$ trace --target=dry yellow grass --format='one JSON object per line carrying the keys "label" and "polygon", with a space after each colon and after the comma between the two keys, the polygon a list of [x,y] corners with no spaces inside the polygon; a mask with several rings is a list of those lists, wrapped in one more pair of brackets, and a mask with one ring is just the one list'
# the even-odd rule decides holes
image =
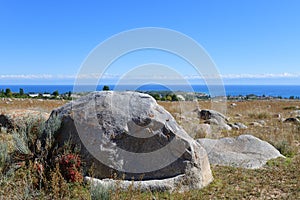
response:
{"label": "dry yellow grass", "polygon": [[3,112],[7,110],[16,109],[24,109],[41,111],[46,112],[51,112],[53,109],[63,105],[66,104],[67,101],[63,100],[51,100],[31,99],[27,99],[13,98],[9,100],[10,99],[2,98],[4,99],[0,99],[0,112]]}
{"label": "dry yellow grass", "polygon": [[[256,136],[273,144],[276,144],[282,142],[286,142],[293,146],[299,146],[300,140],[300,133],[299,126],[292,124],[287,123],[283,123],[281,119],[285,118],[292,117],[298,115],[293,112],[295,108],[300,108],[300,101],[292,100],[257,100],[253,101],[232,102],[231,101],[227,102],[227,111],[226,115],[229,119],[230,122],[241,122],[248,126],[248,129],[245,130],[229,131],[223,133],[223,136],[234,136],[243,134],[247,133]],[[198,102],[158,102],[172,114],[176,116],[176,112],[180,114],[184,111],[188,110],[189,112],[194,109],[198,107],[201,109],[211,109],[211,101],[200,101]],[[260,120],[264,120],[266,124],[261,127],[259,127],[248,125],[252,122],[258,121]],[[232,103],[236,103],[236,106],[231,106]],[[282,118],[279,120],[278,115]],[[174,118],[178,120],[178,116]]]}

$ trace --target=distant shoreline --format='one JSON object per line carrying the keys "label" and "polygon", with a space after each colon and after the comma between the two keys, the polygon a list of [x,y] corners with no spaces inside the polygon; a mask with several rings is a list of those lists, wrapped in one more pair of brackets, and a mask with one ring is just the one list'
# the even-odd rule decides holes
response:
{"label": "distant shoreline", "polygon": [[[237,97],[245,97],[248,95],[254,95],[260,97],[264,97],[287,98],[293,97],[295,98],[300,97],[300,85],[225,85],[226,96]],[[189,86],[173,85],[169,88],[160,85],[156,85],[145,85],[140,87],[135,85],[127,85],[117,86],[118,91],[135,90],[146,92],[160,92],[164,91],[185,92],[192,92],[201,93],[209,95],[210,94],[207,86],[203,85],[193,85]],[[0,89],[5,91],[7,87],[13,92],[19,92],[20,88],[22,88],[26,94],[31,93],[38,93],[42,94],[47,93],[52,93],[57,90],[61,94],[70,92],[74,93],[73,89],[73,85],[0,85]],[[95,90],[95,86],[82,86],[79,91],[74,92],[87,92]],[[96,89],[101,92],[103,85],[98,85]],[[112,90],[116,88],[116,85],[108,85]]]}

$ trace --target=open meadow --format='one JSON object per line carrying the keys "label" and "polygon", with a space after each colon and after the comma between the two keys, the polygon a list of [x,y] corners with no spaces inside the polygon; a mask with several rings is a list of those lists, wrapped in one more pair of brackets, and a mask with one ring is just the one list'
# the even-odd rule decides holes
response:
{"label": "open meadow", "polygon": [[[277,148],[286,158],[279,158],[269,161],[262,169],[246,169],[224,166],[211,166],[214,178],[213,182],[201,190],[193,190],[181,193],[176,191],[172,193],[162,192],[144,192],[132,190],[124,191],[119,190],[109,191],[98,188],[91,189],[90,185],[84,182],[81,173],[80,162],[75,170],[76,177],[70,177],[61,169],[62,159],[53,163],[46,162],[39,149],[37,140],[46,119],[54,108],[64,105],[68,101],[56,100],[14,99],[1,99],[0,104],[0,114],[12,113],[16,110],[21,113],[30,110],[43,113],[44,117],[30,122],[33,124],[24,123],[27,127],[16,130],[7,130],[1,127],[0,140],[0,199],[228,199],[300,199],[300,123],[284,123],[284,118],[300,118],[300,100],[269,100],[233,101],[227,102],[227,116],[230,122],[240,122],[246,125],[248,129],[222,131],[218,137],[237,136],[243,134],[250,134],[268,142]],[[197,109],[209,109],[212,103],[208,100],[196,102],[158,102],[175,117],[178,123],[184,127],[186,131],[194,137],[206,137],[204,133],[191,133],[192,129],[185,127],[185,116]],[[61,153],[60,159],[67,155],[74,155],[73,161],[79,162],[80,158],[76,157],[76,152],[70,152],[70,149],[64,149]],[[33,154],[40,154],[39,161],[31,159],[34,155],[26,156],[24,151],[29,151]],[[19,141],[15,136],[19,134],[23,141]],[[192,123],[201,123],[196,121]]]}

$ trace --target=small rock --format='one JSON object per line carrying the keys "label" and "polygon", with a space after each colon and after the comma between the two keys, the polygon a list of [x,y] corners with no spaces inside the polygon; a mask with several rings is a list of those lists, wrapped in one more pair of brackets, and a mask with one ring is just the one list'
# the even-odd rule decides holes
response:
{"label": "small rock", "polygon": [[289,123],[300,124],[300,120],[297,118],[288,118],[284,120],[284,123]]}
{"label": "small rock", "polygon": [[251,122],[249,125],[257,127],[262,127],[262,125],[260,123],[256,122]]}
{"label": "small rock", "polygon": [[228,120],[228,118],[222,114],[216,111],[212,110],[200,110],[202,111],[198,112],[198,117],[203,120],[207,120],[204,123],[210,124],[215,126],[214,129],[225,130],[231,130],[232,128],[227,124]]}
{"label": "small rock", "polygon": [[257,122],[262,125],[264,125],[262,126],[266,125],[266,122],[263,120],[258,120]]}
{"label": "small rock", "polygon": [[235,103],[231,103],[230,106],[231,107],[233,108],[237,106],[237,104]]}
{"label": "small rock", "polygon": [[242,123],[238,122],[237,122],[233,124],[239,127],[239,129],[247,129],[248,127]]}

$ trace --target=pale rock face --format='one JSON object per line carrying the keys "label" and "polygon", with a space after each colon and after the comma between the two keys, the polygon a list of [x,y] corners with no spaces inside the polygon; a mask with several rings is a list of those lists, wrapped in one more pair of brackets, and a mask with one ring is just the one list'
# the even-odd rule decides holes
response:
{"label": "pale rock face", "polygon": [[216,111],[212,110],[200,110],[198,113],[198,117],[203,120],[206,120],[205,123],[211,124],[212,128],[216,130],[216,129],[223,130],[231,130],[232,128],[227,124],[228,122],[228,118],[222,114]]}
{"label": "pale rock face", "polygon": [[180,185],[183,190],[202,188],[213,180],[208,159],[205,149],[188,135],[176,122],[172,116],[163,107],[159,106],[151,96],[135,92],[120,92],[104,91],[102,92],[94,92],[90,94],[53,111],[50,118],[58,116],[62,120],[62,125],[55,137],[57,142],[60,146],[69,140],[73,143],[81,146],[81,156],[86,165],[85,172],[94,164],[94,176],[99,179],[110,178],[115,174],[120,177],[130,180],[134,177],[135,180],[166,180],[171,189]]}
{"label": "pale rock face", "polygon": [[210,163],[214,165],[232,166],[237,167],[254,169],[263,167],[269,159],[273,159],[279,157],[283,157],[277,149],[270,144],[255,137],[251,135],[241,135],[233,139],[230,137],[218,139],[208,139],[206,138],[197,140],[207,151]]}

